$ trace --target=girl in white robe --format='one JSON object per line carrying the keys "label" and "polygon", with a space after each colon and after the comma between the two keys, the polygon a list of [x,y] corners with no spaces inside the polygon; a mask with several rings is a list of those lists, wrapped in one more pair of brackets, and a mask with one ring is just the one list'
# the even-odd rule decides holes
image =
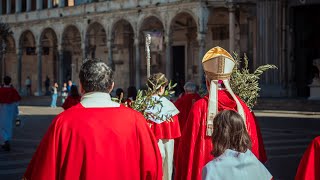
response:
{"label": "girl in white robe", "polygon": [[202,171],[202,179],[205,180],[269,180],[274,179],[270,173],[265,167],[255,156],[250,150],[251,146],[251,141],[249,136],[243,119],[237,112],[230,110],[225,110],[218,113],[215,117],[213,123],[213,129],[212,140],[214,148],[212,152],[215,158],[213,160],[206,164]]}

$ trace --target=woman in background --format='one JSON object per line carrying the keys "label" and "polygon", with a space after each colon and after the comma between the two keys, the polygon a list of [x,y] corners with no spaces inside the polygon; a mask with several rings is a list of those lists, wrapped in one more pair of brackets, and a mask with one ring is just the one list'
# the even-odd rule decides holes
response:
{"label": "woman in background", "polygon": [[80,96],[76,85],[72,85],[70,90],[70,94],[65,101],[62,106],[64,110],[66,110],[75,105],[79,103],[81,99],[81,96]]}

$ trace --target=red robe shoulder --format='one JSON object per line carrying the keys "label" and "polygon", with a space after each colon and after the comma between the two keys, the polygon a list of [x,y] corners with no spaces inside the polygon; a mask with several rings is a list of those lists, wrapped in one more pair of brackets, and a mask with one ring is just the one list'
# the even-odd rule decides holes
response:
{"label": "red robe shoulder", "polygon": [[21,100],[21,98],[18,92],[12,87],[1,87],[0,90],[0,103],[9,104],[15,102],[17,102]]}
{"label": "red robe shoulder", "polygon": [[80,103],[63,112],[55,118],[41,142],[28,167],[23,178],[30,180],[54,180],[59,179],[63,180],[78,179],[93,180],[102,179],[125,180],[162,180],[162,159],[157,145],[157,141],[147,124],[143,116],[137,112],[128,108],[122,106],[113,108],[84,108]]}
{"label": "red robe shoulder", "polygon": [[77,104],[81,101],[81,96],[73,96],[75,97],[71,96],[68,96],[66,100],[65,101],[62,106],[64,110],[66,110],[73,106]]}
{"label": "red robe shoulder", "polygon": [[[201,180],[201,173],[202,169],[207,163],[213,159],[211,152],[213,148],[211,137],[206,136],[206,123],[208,103],[208,97],[206,96],[195,103],[191,109],[188,119],[181,136],[178,150],[176,168],[175,180]],[[261,135],[260,130],[254,116],[250,111],[246,105],[239,99],[244,109],[246,116],[246,122],[248,129],[249,134],[252,141],[253,146],[252,151],[262,163],[266,161],[266,155],[263,144]],[[221,111],[227,109],[232,110],[236,110],[236,104],[229,93],[226,91],[219,90],[218,93],[218,110]]]}
{"label": "red robe shoulder", "polygon": [[295,180],[319,180],[320,178],[320,136],[318,136],[311,142],[304,154],[300,162],[296,175]]}

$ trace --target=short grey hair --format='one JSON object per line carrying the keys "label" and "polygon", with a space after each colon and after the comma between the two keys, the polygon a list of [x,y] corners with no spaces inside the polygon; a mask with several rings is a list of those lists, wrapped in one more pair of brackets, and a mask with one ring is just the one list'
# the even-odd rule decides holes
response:
{"label": "short grey hair", "polygon": [[86,93],[91,92],[106,92],[111,89],[113,82],[114,82],[113,77],[113,72],[111,68],[109,67],[103,62],[95,59],[91,60],[92,59],[88,60],[82,65],[80,70],[79,77],[82,87]]}
{"label": "short grey hair", "polygon": [[184,86],[184,88],[185,92],[189,92],[196,93],[197,89],[197,87],[195,83],[191,82],[187,82]]}

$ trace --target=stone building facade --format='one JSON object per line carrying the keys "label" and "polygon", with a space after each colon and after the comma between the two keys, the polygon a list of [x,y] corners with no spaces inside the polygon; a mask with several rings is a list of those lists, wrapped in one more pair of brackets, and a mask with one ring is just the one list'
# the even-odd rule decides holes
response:
{"label": "stone building facade", "polygon": [[[79,69],[85,58],[98,58],[106,62],[114,68],[116,87],[126,88],[130,85],[134,85],[139,88],[144,86],[146,78],[145,32],[157,33],[161,37],[157,48],[152,48],[151,55],[151,72],[162,72],[177,82],[194,81],[200,84],[203,78],[201,60],[206,51],[215,46],[220,46],[240,54],[246,53],[250,60],[250,68],[255,68],[260,65],[269,63],[278,66],[278,70],[268,72],[260,79],[263,88],[262,96],[284,97],[301,96],[308,96],[307,88],[308,82],[312,77],[309,72],[313,67],[310,58],[303,61],[297,59],[305,57],[302,52],[294,52],[298,48],[293,44],[297,36],[295,28],[299,30],[295,22],[304,23],[296,13],[309,4],[319,4],[316,0],[184,0],[81,0],[76,1],[68,0],[5,0],[0,3],[1,19],[11,25],[13,33],[8,42],[5,56],[1,60],[1,76],[10,75],[13,79],[13,84],[22,92],[24,88],[24,80],[30,75],[32,82],[32,90],[38,94],[43,94],[46,75],[53,81],[58,81],[60,85],[70,79],[77,83]],[[304,68],[301,72],[307,73],[299,76],[300,67]]]}

